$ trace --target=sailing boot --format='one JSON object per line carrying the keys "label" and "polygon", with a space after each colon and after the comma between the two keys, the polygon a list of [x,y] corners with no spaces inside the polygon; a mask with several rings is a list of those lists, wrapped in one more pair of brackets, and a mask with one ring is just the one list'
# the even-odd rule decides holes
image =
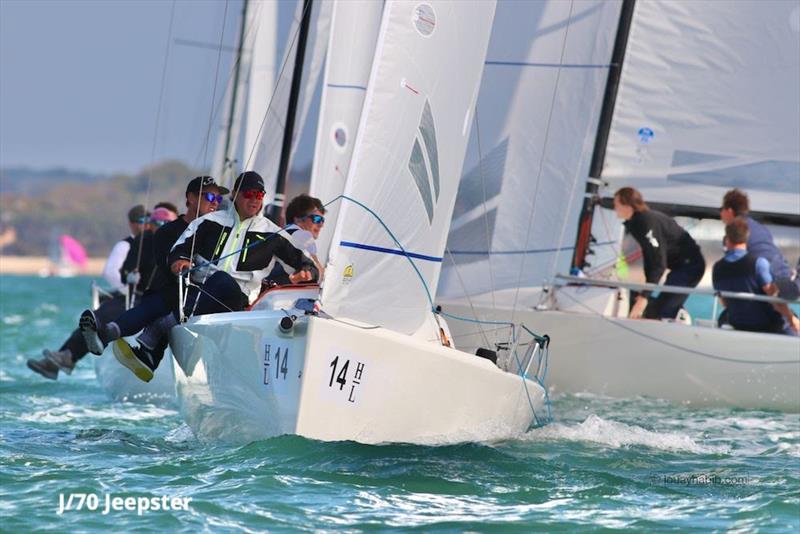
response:
{"label": "sailing boot", "polygon": [[117,360],[137,376],[141,380],[145,382],[152,380],[157,364],[154,360],[150,349],[144,345],[137,347],[133,347],[123,338],[119,338],[113,342],[112,347],[113,352]]}
{"label": "sailing boot", "polygon": [[93,310],[87,309],[81,315],[79,321],[79,328],[89,351],[93,354],[98,355],[102,355],[104,349],[108,343],[120,337],[119,329],[115,322],[104,324],[98,320]]}
{"label": "sailing boot", "polygon": [[48,349],[44,349],[42,353],[45,358],[56,365],[59,369],[69,375],[70,375],[75,366],[75,362],[72,359],[72,352],[68,349],[56,351],[51,351]]}
{"label": "sailing boot", "polygon": [[44,377],[48,379],[57,380],[59,367],[48,359],[46,358],[39,359],[41,360],[28,359],[26,363],[28,368]]}

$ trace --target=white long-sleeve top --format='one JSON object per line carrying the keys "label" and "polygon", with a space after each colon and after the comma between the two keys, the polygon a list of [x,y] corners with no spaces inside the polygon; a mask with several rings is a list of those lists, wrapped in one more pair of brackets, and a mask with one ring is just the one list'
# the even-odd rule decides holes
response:
{"label": "white long-sleeve top", "polygon": [[102,276],[113,290],[125,293],[127,287],[121,277],[120,270],[126,258],[131,246],[128,240],[121,240],[115,244],[110,253],[103,269]]}

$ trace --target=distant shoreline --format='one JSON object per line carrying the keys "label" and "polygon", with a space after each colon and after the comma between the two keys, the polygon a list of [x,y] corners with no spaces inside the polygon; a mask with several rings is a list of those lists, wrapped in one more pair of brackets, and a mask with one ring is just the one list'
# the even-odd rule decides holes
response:
{"label": "distant shoreline", "polygon": [[[0,274],[12,274],[35,275],[47,273],[53,267],[48,257],[44,256],[16,256],[0,255]],[[106,258],[89,258],[85,269],[75,271],[75,275],[101,275]]]}

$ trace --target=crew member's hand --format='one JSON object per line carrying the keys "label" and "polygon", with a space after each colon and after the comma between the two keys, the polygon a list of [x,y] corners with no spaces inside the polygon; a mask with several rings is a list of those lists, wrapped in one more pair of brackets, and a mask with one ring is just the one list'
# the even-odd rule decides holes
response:
{"label": "crew member's hand", "polygon": [[790,322],[790,327],[795,334],[799,334],[800,332],[800,320],[797,315],[792,315],[792,318]]}
{"label": "crew member's hand", "polygon": [[191,266],[191,261],[184,259],[179,259],[174,262],[170,267],[172,272],[177,275],[183,271]]}
{"label": "crew member's hand", "polygon": [[645,297],[641,295],[637,296],[634,304],[628,316],[633,319],[638,319],[642,318],[642,316],[648,303],[648,299]]}
{"label": "crew member's hand", "polygon": [[307,282],[312,280],[312,273],[306,270],[298,271],[291,275],[289,275],[290,282],[293,284],[298,284],[303,282]]}
{"label": "crew member's hand", "polygon": [[126,283],[129,285],[138,285],[141,279],[140,273],[136,271],[133,271],[128,273],[126,279]]}

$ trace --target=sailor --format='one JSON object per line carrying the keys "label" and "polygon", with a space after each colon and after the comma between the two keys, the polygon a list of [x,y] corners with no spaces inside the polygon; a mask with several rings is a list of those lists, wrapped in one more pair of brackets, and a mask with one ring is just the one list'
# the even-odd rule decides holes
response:
{"label": "sailor", "polygon": [[[191,222],[199,217],[216,211],[221,203],[223,194],[229,193],[228,189],[218,185],[211,176],[198,176],[188,183],[185,193],[187,212],[174,220],[161,226],[144,246],[149,246],[149,262],[155,266],[153,279],[149,281],[147,290],[139,304],[126,311],[110,322],[104,321],[107,329],[114,333],[111,338],[133,335],[155,320],[177,309],[178,297],[178,287],[176,278],[169,269],[168,256],[172,247]],[[136,265],[136,255],[133,253],[133,265]],[[94,321],[103,321],[95,316]],[[155,213],[162,208],[156,208]]]}
{"label": "sailor", "polygon": [[[231,209],[215,212],[194,221],[178,239],[169,256],[170,269],[176,275],[195,265],[191,279],[202,287],[190,286],[185,310],[195,315],[243,310],[259,296],[262,282],[277,261],[281,261],[294,283],[318,279],[318,271],[312,260],[280,233],[281,229],[261,214],[265,192],[263,180],[257,173],[249,171],[239,175],[234,185]],[[133,348],[124,343],[115,343],[115,356],[142,380],[149,381],[164,354],[157,351],[172,327],[179,323],[178,313],[171,313],[148,325],[138,339],[140,347]],[[106,344],[119,338],[121,332],[96,320],[90,310],[86,310],[81,319],[81,327],[90,350],[98,354]]]}
{"label": "sailor", "polygon": [[[154,250],[154,230],[148,229],[137,236],[134,240],[120,270],[121,277],[128,284],[129,294],[135,295],[135,302],[139,302],[143,294],[153,287],[160,287],[163,283],[160,272],[157,268]],[[166,224],[175,220],[178,215],[164,207],[155,207],[148,218],[148,227],[157,230]]]}
{"label": "sailor", "polygon": [[732,189],[724,195],[720,212],[720,218],[726,225],[731,223],[736,217],[742,217],[746,220],[749,230],[749,236],[746,246],[747,251],[754,256],[765,258],[769,263],[771,275],[778,290],[778,295],[783,298],[789,300],[797,299],[800,295],[800,278],[793,274],[791,268],[781,252],[774,243],[773,237],[767,227],[752,218],[749,214],[749,200],[746,193],[738,189]]}
{"label": "sailor", "polygon": [[171,212],[177,217],[179,216],[179,211],[176,205],[170,202],[163,201],[158,203],[154,206],[154,210],[161,208],[165,208]]}
{"label": "sailor", "polygon": [[[120,270],[136,236],[143,232],[147,221],[147,213],[143,205],[136,205],[129,210],[127,215],[130,235],[119,241],[113,246],[103,269],[103,277],[112,289],[109,295],[104,299],[94,313],[102,320],[111,320],[121,314],[125,309],[125,302],[126,282],[121,276]],[[27,359],[27,367],[48,379],[56,380],[60,369],[67,374],[71,373],[78,361],[86,355],[88,350],[80,331],[76,328],[56,352],[46,348],[42,351],[43,357],[39,359]]]}
{"label": "sailor", "polygon": [[[647,283],[658,284],[665,271],[669,269],[665,282],[666,285],[685,287],[696,287],[703,276],[705,268],[705,262],[699,247],[690,235],[668,215],[649,208],[643,199],[639,191],[631,187],[623,187],[616,192],[614,198],[614,208],[618,217],[624,220],[625,229],[633,236],[642,249],[645,277]],[[632,318],[675,318],[688,295],[661,291],[656,299],[651,299],[649,291],[644,291],[636,297],[629,315]]]}
{"label": "sailor", "polygon": [[[325,209],[320,199],[304,194],[300,194],[292,199],[287,206],[285,220],[291,222],[283,229],[289,237],[290,242],[297,248],[306,251],[314,261],[320,273],[320,279],[322,278],[323,268],[317,256],[316,240],[325,222]],[[278,285],[287,285],[291,283],[289,276],[280,264],[276,264],[273,270],[267,277],[271,284]]]}
{"label": "sailor", "polygon": [[[749,251],[747,245],[750,234],[747,218],[735,217],[726,225],[724,243],[726,249],[725,256],[714,264],[712,274],[713,286],[715,290],[774,296],[778,294],[778,289],[773,280],[768,260]],[[736,329],[757,332],[783,333],[796,336],[800,328],[800,321],[792,312],[786,303],[770,303],[750,300],[725,298],[719,297],[727,312],[727,322]]]}

